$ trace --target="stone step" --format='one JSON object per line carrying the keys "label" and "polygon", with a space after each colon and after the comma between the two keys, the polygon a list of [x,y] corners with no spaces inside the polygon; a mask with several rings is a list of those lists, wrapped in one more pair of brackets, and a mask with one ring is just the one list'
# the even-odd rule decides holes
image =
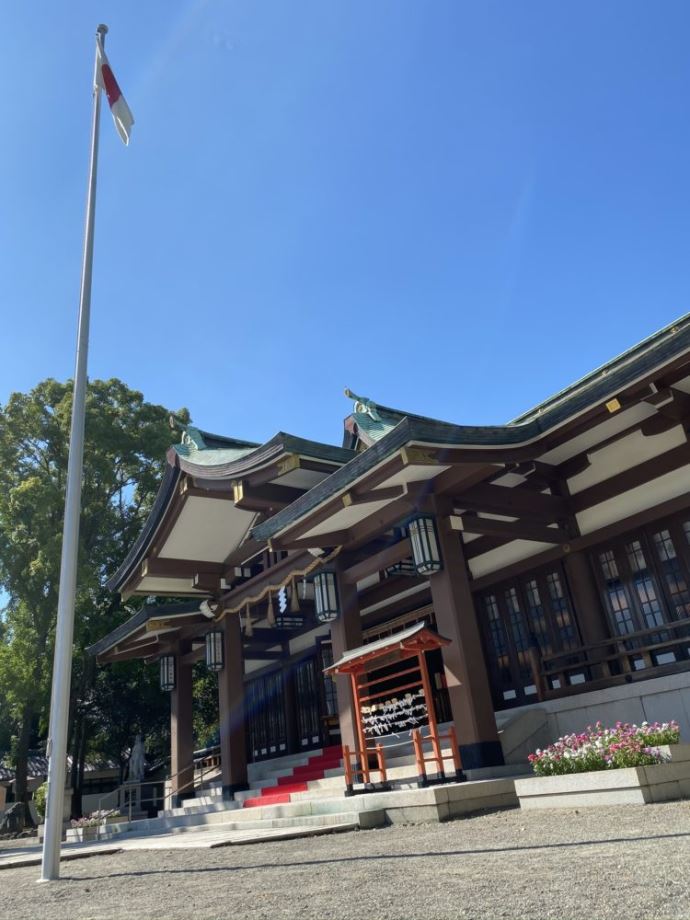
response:
{"label": "stone step", "polygon": [[377,791],[362,795],[307,798],[282,804],[261,805],[250,809],[240,808],[238,803],[221,803],[206,806],[198,813],[184,813],[183,809],[152,819],[106,825],[100,839],[107,840],[125,836],[155,836],[213,829],[220,834],[237,832],[250,838],[256,833],[302,828],[306,835],[353,824],[363,828],[379,826],[384,823],[417,823],[421,821],[442,821],[481,809],[516,807],[515,779],[505,778],[438,785],[425,788],[400,788],[390,791]]}
{"label": "stone step", "polygon": [[344,802],[346,810],[349,799],[342,796],[326,796],[322,798],[313,797],[294,802],[269,803],[249,809],[242,808],[239,802],[219,802],[199,807],[195,812],[181,807],[160,812],[157,818],[145,819],[151,821],[172,819],[184,823],[192,819],[203,820],[206,816],[213,815],[212,821],[226,820],[255,820],[261,817],[271,818],[324,813],[329,813],[342,807]]}
{"label": "stone step", "polygon": [[253,820],[233,820],[229,814],[226,820],[212,820],[181,823],[172,819],[153,819],[147,822],[132,822],[132,826],[118,824],[108,825],[104,828],[98,839],[104,841],[116,839],[120,837],[150,836],[154,834],[171,834],[190,833],[216,829],[224,832],[261,830],[298,827],[315,829],[346,825],[353,827],[359,826],[358,813],[352,810],[313,815],[296,815],[272,817],[258,817],[255,810],[252,814]]}
{"label": "stone step", "polygon": [[307,764],[309,760],[319,757],[323,755],[324,749],[314,749],[308,751],[298,752],[267,760],[253,763],[248,766],[248,774],[250,783],[269,777],[274,774],[289,773],[293,768],[302,766]]}

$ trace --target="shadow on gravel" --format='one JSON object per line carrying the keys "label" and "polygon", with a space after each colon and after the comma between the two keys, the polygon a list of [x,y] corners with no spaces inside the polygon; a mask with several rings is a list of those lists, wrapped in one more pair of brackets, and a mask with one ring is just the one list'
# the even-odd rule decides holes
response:
{"label": "shadow on gravel", "polygon": [[[296,861],[280,861],[280,868],[319,866],[333,864],[388,860],[402,860],[459,856],[469,856],[550,850],[624,843],[670,840],[690,837],[690,831],[676,833],[651,835],[529,845],[475,849],[392,854],[367,855]],[[215,866],[191,868],[146,870],[122,872],[113,872],[106,875],[89,876],[83,875],[75,876],[73,881],[97,881],[104,878],[137,877],[160,875],[211,873],[231,873],[276,868],[276,863],[261,863],[257,864],[232,866]],[[71,880],[68,875],[64,880]],[[122,849],[121,854],[128,852]],[[139,853],[147,851],[131,851]]]}

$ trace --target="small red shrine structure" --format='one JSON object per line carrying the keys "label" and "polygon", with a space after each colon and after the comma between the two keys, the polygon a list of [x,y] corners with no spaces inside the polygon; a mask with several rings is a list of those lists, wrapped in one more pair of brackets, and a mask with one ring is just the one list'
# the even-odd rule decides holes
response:
{"label": "small red shrine structure", "polygon": [[[454,728],[443,734],[439,734],[425,653],[448,645],[450,640],[441,636],[422,622],[414,626],[358,648],[350,650],[323,672],[330,675],[350,675],[358,747],[343,746],[343,753],[347,795],[388,787],[385,749],[375,736],[408,733],[413,742],[419,786],[425,786],[433,782],[462,781],[464,777]],[[453,772],[448,776],[443,759],[453,760]],[[450,754],[444,758],[442,740],[450,741]],[[427,763],[435,764],[435,776],[429,776]],[[379,783],[372,783],[372,773],[379,773]],[[425,754],[425,745],[431,745],[431,757]],[[421,733],[425,721],[427,725],[427,733]]]}

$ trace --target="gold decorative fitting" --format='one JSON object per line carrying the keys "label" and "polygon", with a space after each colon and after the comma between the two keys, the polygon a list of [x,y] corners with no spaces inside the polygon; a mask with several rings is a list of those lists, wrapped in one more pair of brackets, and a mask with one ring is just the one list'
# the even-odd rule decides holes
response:
{"label": "gold decorative fitting", "polygon": [[240,502],[244,497],[244,485],[241,480],[233,483],[233,501],[236,503]]}
{"label": "gold decorative fitting", "polygon": [[613,398],[606,403],[605,406],[609,413],[613,414],[621,409],[621,404],[618,398]]}
{"label": "gold decorative fitting", "polygon": [[284,458],[277,462],[277,469],[280,476],[284,475],[300,467],[300,459],[298,455],[290,454]]}
{"label": "gold decorative fitting", "polygon": [[402,447],[400,453],[404,466],[415,465],[435,465],[437,461],[435,452],[428,449],[412,447]]}

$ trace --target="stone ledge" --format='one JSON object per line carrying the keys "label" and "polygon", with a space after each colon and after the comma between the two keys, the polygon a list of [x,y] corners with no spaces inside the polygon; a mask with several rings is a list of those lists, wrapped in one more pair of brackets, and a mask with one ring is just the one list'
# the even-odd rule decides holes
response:
{"label": "stone ledge", "polygon": [[671,762],[655,765],[544,777],[536,777],[515,780],[515,789],[521,808],[565,808],[598,806],[603,807],[620,804],[647,804],[652,802],[671,801],[690,798],[690,744],[666,746],[664,751],[672,758]]}

